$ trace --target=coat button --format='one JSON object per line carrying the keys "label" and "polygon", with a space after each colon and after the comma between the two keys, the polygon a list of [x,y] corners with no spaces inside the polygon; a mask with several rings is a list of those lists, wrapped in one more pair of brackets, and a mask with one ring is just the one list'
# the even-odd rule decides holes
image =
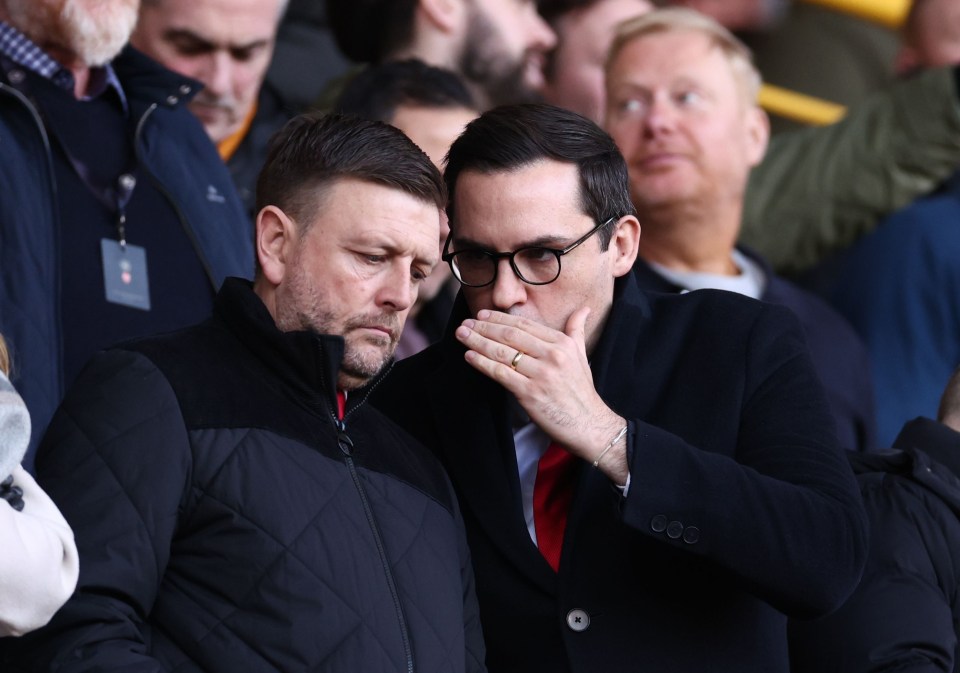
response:
{"label": "coat button", "polygon": [[177,104],[179,102],[179,98],[177,96],[171,95],[166,98],[166,102],[169,106],[173,106]]}
{"label": "coat button", "polygon": [[575,632],[580,632],[584,631],[589,627],[590,621],[590,617],[588,613],[581,609],[574,609],[568,612],[566,619],[568,627]]}
{"label": "coat button", "polygon": [[684,530],[682,538],[685,543],[691,544],[695,544],[699,541],[700,532],[698,528],[694,526],[689,526]]}
{"label": "coat button", "polygon": [[17,69],[12,69],[8,74],[9,79],[12,84],[19,84],[24,81],[25,77],[25,73],[21,70]]}
{"label": "coat button", "polygon": [[684,531],[684,527],[682,523],[678,521],[672,521],[667,527],[666,532],[667,536],[672,539],[676,539],[680,538]]}
{"label": "coat button", "polygon": [[654,516],[651,522],[651,528],[654,532],[658,533],[662,533],[666,529],[667,525],[667,517],[663,514]]}
{"label": "coat button", "polygon": [[192,92],[192,87],[188,85],[184,84],[179,87],[179,91],[181,95],[186,95]]}

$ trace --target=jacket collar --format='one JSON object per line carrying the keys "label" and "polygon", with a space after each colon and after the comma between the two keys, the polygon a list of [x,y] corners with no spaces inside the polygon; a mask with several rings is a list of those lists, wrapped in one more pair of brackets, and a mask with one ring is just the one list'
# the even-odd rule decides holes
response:
{"label": "jacket collar", "polygon": [[171,71],[132,47],[128,46],[112,61],[113,68],[122,84],[124,91],[131,103],[137,103],[139,107],[155,104],[173,108],[188,103],[203,86],[200,82]]}
{"label": "jacket collar", "polygon": [[[636,277],[639,286],[642,290],[669,293],[677,293],[686,289],[661,275],[645,260],[638,256],[633,268],[633,273]],[[762,298],[766,299],[773,284],[772,281],[775,277],[773,269],[767,260],[758,253],[750,248],[742,245],[737,245],[735,249],[757,265],[766,281],[763,288]]]}
{"label": "jacket collar", "polygon": [[943,424],[928,418],[918,417],[904,425],[894,442],[893,446],[900,449],[906,449],[915,448],[920,449],[937,461],[947,467],[960,478],[960,434]]}
{"label": "jacket collar", "polygon": [[894,443],[895,449],[886,451],[862,453],[848,452],[848,458],[856,474],[867,475],[871,473],[892,474],[907,478],[933,492],[960,517],[960,434],[946,426],[930,419],[920,417],[905,424]]}
{"label": "jacket collar", "polygon": [[[215,300],[214,313],[227,324],[240,341],[276,374],[298,399],[319,413],[329,413],[336,417],[336,385],[345,347],[343,336],[320,334],[310,331],[283,332],[277,328],[272,316],[253,289],[250,281],[234,277],[226,279]],[[387,373],[389,365],[362,389],[353,392],[349,395],[347,414],[351,413],[364,402],[369,392]]]}

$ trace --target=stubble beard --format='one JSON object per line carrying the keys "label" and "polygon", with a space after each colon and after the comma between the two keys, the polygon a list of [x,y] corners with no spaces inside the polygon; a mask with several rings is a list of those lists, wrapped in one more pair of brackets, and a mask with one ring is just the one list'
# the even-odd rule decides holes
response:
{"label": "stubble beard", "polygon": [[[397,347],[401,325],[397,314],[353,317],[340,326],[334,314],[325,308],[325,304],[313,281],[305,274],[299,261],[295,266],[284,293],[277,296],[276,313],[276,325],[282,331],[309,331],[319,334],[342,335],[345,341],[344,354],[340,369],[341,387],[348,389],[361,387],[375,377],[389,363]],[[394,336],[383,335],[383,347],[375,350],[355,342],[358,337],[352,333],[358,326],[378,325],[388,327]],[[349,386],[342,385],[345,379],[349,382]]]}
{"label": "stubble beard", "polygon": [[481,90],[487,98],[485,107],[489,108],[509,104],[541,102],[543,99],[540,93],[530,88],[525,79],[526,65],[522,57],[515,61],[502,48],[500,39],[494,26],[481,10],[475,8],[469,22],[463,50],[460,56],[459,69],[466,80]]}

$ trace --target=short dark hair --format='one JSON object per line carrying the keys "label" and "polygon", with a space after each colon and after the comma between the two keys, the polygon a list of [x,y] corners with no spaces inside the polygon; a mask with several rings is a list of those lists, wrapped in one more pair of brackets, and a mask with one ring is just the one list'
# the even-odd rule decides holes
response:
{"label": "short dark hair", "polygon": [[458,108],[477,109],[472,96],[459,76],[448,70],[428,65],[416,58],[373,65],[360,72],[347,83],[334,107],[334,111],[390,123],[398,107],[405,105],[430,108]]}
{"label": "short dark hair", "polygon": [[[629,181],[626,164],[613,139],[593,122],[573,112],[548,104],[520,104],[494,108],[469,123],[449,151],[444,177],[449,195],[447,208],[451,229],[457,228],[454,208],[456,181],[462,171],[491,173],[524,167],[541,160],[553,160],[577,165],[580,189],[579,199],[582,210],[599,224],[611,218],[619,218],[636,213],[630,196]],[[606,249],[612,237],[613,227],[605,227],[598,234],[602,250]]]}
{"label": "short dark hair", "polygon": [[337,44],[344,55],[353,61],[363,63],[378,63],[386,60],[391,55],[410,44],[413,38],[414,18],[417,0],[331,0],[327,3],[327,17],[329,26]]}
{"label": "short dark hair", "polygon": [[271,138],[266,160],[258,178],[256,204],[257,211],[270,204],[279,207],[303,227],[308,226],[320,206],[318,197],[322,189],[339,178],[354,178],[393,187],[440,208],[444,207],[446,199],[445,187],[439,172],[427,155],[400,131],[382,122],[360,119],[349,115],[309,113],[293,118]]}

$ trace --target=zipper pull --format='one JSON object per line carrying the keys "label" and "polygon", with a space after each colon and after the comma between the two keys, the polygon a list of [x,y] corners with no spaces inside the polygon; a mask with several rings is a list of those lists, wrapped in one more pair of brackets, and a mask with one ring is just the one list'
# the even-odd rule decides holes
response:
{"label": "zipper pull", "polygon": [[337,428],[337,436],[338,446],[343,454],[347,457],[351,457],[352,455],[353,443],[346,431],[345,423],[341,420],[336,420],[335,424]]}

